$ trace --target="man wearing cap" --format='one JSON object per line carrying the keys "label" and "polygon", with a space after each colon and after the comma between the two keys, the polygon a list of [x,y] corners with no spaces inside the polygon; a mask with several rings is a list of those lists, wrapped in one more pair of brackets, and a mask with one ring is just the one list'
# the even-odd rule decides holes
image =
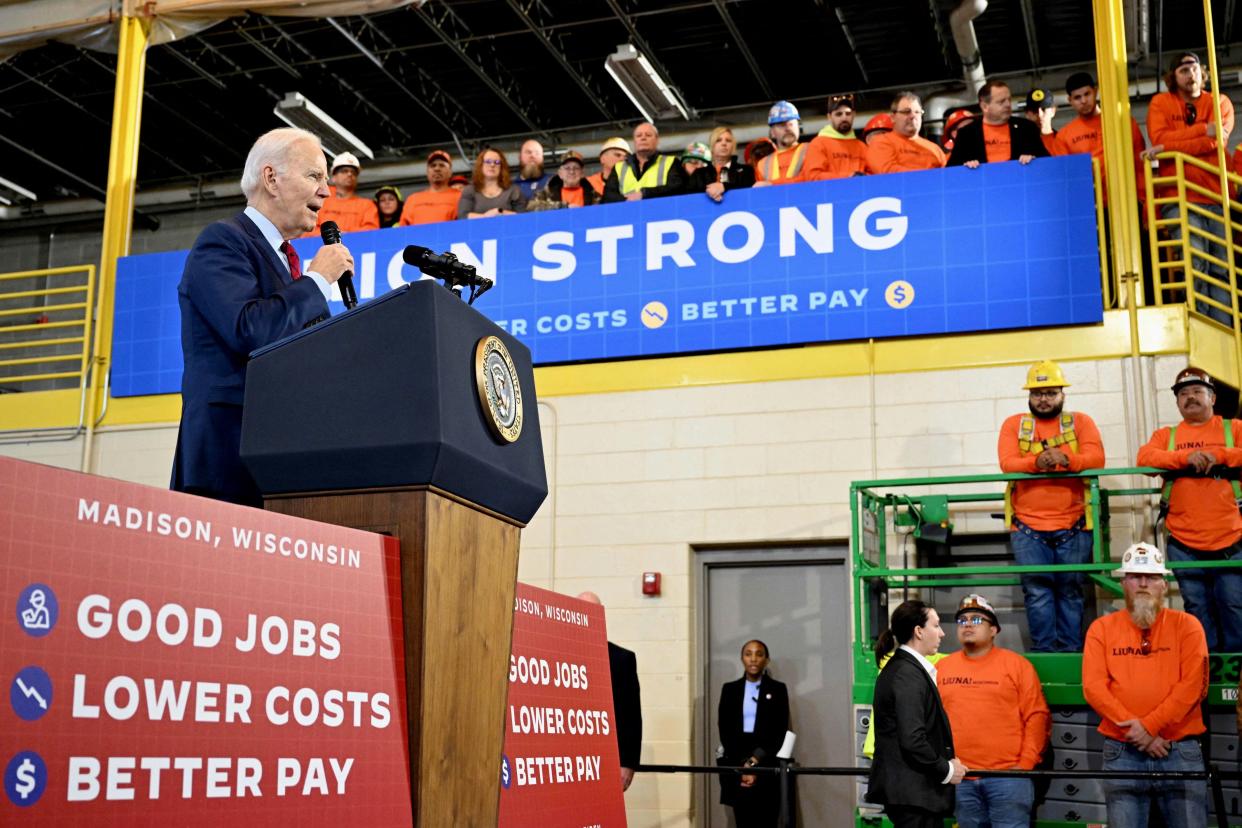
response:
{"label": "man wearing cap", "polygon": [[535,193],[547,186],[548,182],[551,178],[551,173],[544,173],[544,149],[541,143],[534,139],[528,139],[521,146],[519,156],[519,175],[515,182],[525,197],[527,201],[531,200]]}
{"label": "man wearing cap", "polygon": [[[1035,474],[1081,471],[1104,466],[1105,455],[1098,427],[1088,414],[1064,411],[1064,388],[1069,386],[1058,363],[1046,359],[1029,368],[1024,389],[1028,391],[1028,412],[1011,415],[1002,425],[997,443],[1001,472]],[[1082,480],[1056,478],[1016,481],[1006,490],[1006,518],[1016,565],[1037,566],[1089,563],[1092,549],[1092,527],[1086,510],[1087,490]],[[1022,574],[1021,579],[1033,652],[1074,652],[1081,649],[1083,638],[1083,572],[1038,573]]]}
{"label": "man wearing cap", "polygon": [[1056,131],[1053,127],[1053,121],[1057,112],[1057,107],[1052,91],[1048,89],[1036,87],[1028,93],[1023,113],[1023,117],[1034,124],[1040,131],[1041,140],[1050,155],[1056,155]]}
{"label": "man wearing cap", "polygon": [[410,195],[404,205],[400,219],[400,226],[424,224],[456,220],[460,191],[449,184],[452,173],[452,162],[449,153],[438,148],[430,153],[427,160],[426,169],[428,188]]}
{"label": "man wearing cap", "polygon": [[869,174],[881,174],[943,168],[946,156],[938,145],[920,136],[924,112],[920,98],[917,94],[908,91],[899,93],[893,101],[891,115],[893,127],[891,131],[872,137],[868,134],[867,167]]}
{"label": "man wearing cap", "polygon": [[[1097,618],[1088,629],[1082,664],[1082,688],[1086,700],[1102,719],[1098,731],[1105,737],[1103,770],[1127,773],[1203,772],[1205,768],[1198,737],[1205,732],[1200,705],[1207,693],[1208,650],[1202,627],[1192,615],[1165,607],[1167,569],[1162,554],[1152,545],[1139,542],[1126,550],[1117,573],[1125,595],[1125,609]],[[1207,785],[1203,779],[1119,779],[1105,780],[1108,824],[1125,828],[1147,825],[1152,802],[1157,803],[1169,828],[1201,828],[1207,824]]]}
{"label": "man wearing cap", "polygon": [[803,180],[803,169],[806,146],[799,142],[801,125],[799,112],[792,103],[782,100],[773,104],[768,113],[769,137],[777,148],[775,152],[762,159],[756,166],[756,186],[796,183]]}
{"label": "man wearing cap", "polygon": [[634,152],[628,158],[616,164],[605,183],[604,202],[609,203],[683,194],[686,186],[686,177],[680,161],[672,155],[661,154],[658,148],[659,134],[653,123],[641,121],[633,131]]}
{"label": "man wearing cap", "polygon": [[853,129],[855,114],[855,97],[851,94],[830,96],[828,103],[829,122],[810,143],[806,153],[804,168],[804,180],[814,181],[849,177],[866,174],[866,146],[856,135]]}
{"label": "man wearing cap", "polygon": [[561,203],[571,208],[594,205],[600,198],[591,187],[585,184],[584,172],[584,159],[581,153],[571,150],[563,157],[557,173],[550,179],[546,188],[536,198],[545,193],[548,200]]}
{"label": "man wearing cap", "polygon": [[628,157],[631,151],[629,143],[623,137],[614,137],[606,140],[601,147],[598,157],[600,164],[600,171],[585,179],[599,197],[603,196],[606,181],[615,165]]}
{"label": "man wearing cap", "polygon": [[[1085,72],[1076,72],[1066,80],[1066,93],[1077,116],[1056,133],[1053,150],[1054,155],[1089,153],[1100,162],[1102,179],[1106,174],[1104,163],[1102,129],[1097,85],[1091,75]],[[1137,180],[1141,182],[1143,167],[1142,154],[1145,148],[1145,141],[1136,120],[1131,118],[1131,138],[1134,155]],[[1108,192],[1106,187],[1101,194],[1106,200]]]}
{"label": "man wearing cap", "polygon": [[325,221],[334,221],[342,233],[379,229],[379,216],[375,201],[356,194],[360,168],[359,161],[353,153],[343,152],[336,156],[332,165],[331,178],[334,192],[324,202],[318,214],[316,227],[305,236],[318,236]]}
{"label": "man wearing cap", "polygon": [[[1227,467],[1242,467],[1242,424],[1237,420],[1224,420],[1213,412],[1215,397],[1213,382],[1206,372],[1189,367],[1179,373],[1172,388],[1183,420],[1177,426],[1159,428],[1138,454],[1137,465],[1170,470],[1161,504],[1162,513],[1167,509],[1168,555],[1170,561],[1199,561],[1242,560],[1242,517],[1239,513],[1239,483],[1211,476]],[[1201,623],[1208,645],[1213,651],[1242,652],[1242,569],[1177,570],[1176,575],[1184,606]]]}
{"label": "man wearing cap", "polygon": [[[1229,96],[1204,90],[1204,71],[1196,53],[1184,52],[1174,58],[1164,79],[1168,91],[1154,95],[1148,108],[1147,127],[1152,146],[1147,155],[1154,156],[1162,152],[1182,152],[1215,167],[1218,161],[1217,148],[1219,140],[1227,143],[1234,124],[1234,110]],[[1223,224],[1219,219],[1202,215],[1196,210],[1187,210],[1186,223],[1222,240],[1207,239],[1196,233],[1190,233],[1190,246],[1222,261],[1230,260],[1224,244],[1226,237]],[[1225,307],[1219,308],[1197,300],[1195,309],[1232,328],[1228,290],[1195,278],[1195,293],[1209,297]],[[1187,163],[1183,168],[1186,181],[1220,197],[1220,176],[1216,173]],[[1186,186],[1185,198],[1202,210],[1221,216],[1223,207],[1211,197]],[[1193,268],[1227,282],[1229,278],[1225,268],[1206,259],[1195,257],[1192,262]],[[1174,176],[1177,170],[1173,159],[1159,160],[1158,177]],[[1161,208],[1163,218],[1177,218],[1181,214],[1179,204],[1171,203]],[[1155,194],[1157,198],[1175,195],[1175,186],[1161,187]],[[1224,134],[1218,136],[1215,115],[1218,102]],[[1181,238],[1180,223],[1171,227],[1174,240]]]}
{"label": "man wearing cap", "polygon": [[711,163],[711,154],[706,144],[702,142],[691,142],[681,157],[682,166],[688,180],[699,169]]}
{"label": "man wearing cap", "polygon": [[[994,644],[1001,627],[991,602],[979,594],[968,595],[961,601],[955,616],[960,649],[937,664],[937,686],[953,732],[955,753],[972,770],[1035,770],[1050,736],[1050,714],[1037,673],[1029,661],[1017,653]],[[960,828],[1029,828],[1034,801],[1034,788],[1031,779],[1009,778],[967,778],[957,788],[955,815]]]}
{"label": "man wearing cap", "polygon": [[982,117],[965,124],[958,129],[952,153],[946,166],[963,166],[974,169],[981,164],[1017,160],[1024,165],[1036,158],[1050,155],[1040,136],[1039,127],[1027,120],[1012,117],[1012,101],[1010,89],[1004,81],[989,80],[979,89],[978,96]]}

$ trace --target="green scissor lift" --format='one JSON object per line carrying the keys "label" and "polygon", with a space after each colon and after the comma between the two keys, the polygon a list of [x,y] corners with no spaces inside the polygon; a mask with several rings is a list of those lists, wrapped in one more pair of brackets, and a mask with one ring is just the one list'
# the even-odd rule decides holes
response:
{"label": "green scissor lift", "polygon": [[[850,486],[853,611],[853,704],[871,705],[877,671],[873,646],[880,629],[873,629],[877,604],[889,589],[960,587],[965,591],[992,586],[1018,586],[1020,574],[1061,570],[1086,572],[1094,587],[1111,597],[1121,597],[1121,587],[1111,573],[1118,565],[1110,554],[1109,507],[1114,497],[1140,498],[1144,508],[1152,506],[1160,487],[1106,488],[1107,478],[1154,475],[1160,471],[1151,468],[1114,468],[1055,475],[995,474],[857,481]],[[954,505],[991,503],[1003,508],[1005,486],[1012,481],[1050,478],[1082,478],[1093,515],[1093,549],[1090,564],[1026,567],[1014,565],[956,566],[906,569],[887,565],[888,533],[903,527],[917,536],[928,527],[947,526]],[[1026,653],[1040,677],[1046,699],[1052,707],[1086,707],[1082,691],[1080,654]],[[1242,654],[1211,655],[1208,706],[1232,711],[1236,702]],[[1169,568],[1235,568],[1235,562],[1169,563]],[[889,821],[860,813],[856,821],[859,826],[890,826]],[[1064,826],[1085,824],[1040,820],[1038,826]]]}

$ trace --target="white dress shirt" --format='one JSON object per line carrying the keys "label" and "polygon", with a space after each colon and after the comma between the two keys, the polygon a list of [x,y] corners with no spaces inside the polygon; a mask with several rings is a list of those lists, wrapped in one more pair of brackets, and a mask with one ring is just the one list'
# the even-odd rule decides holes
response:
{"label": "white dress shirt", "polygon": [[[291,273],[291,269],[288,260],[281,247],[285,240],[280,232],[270,220],[256,208],[252,206],[247,206],[243,213],[254,222],[273,249],[280,261],[284,263],[287,271]],[[331,301],[331,288],[325,277],[315,271],[303,271],[302,276],[313,280],[323,295],[326,301]]]}

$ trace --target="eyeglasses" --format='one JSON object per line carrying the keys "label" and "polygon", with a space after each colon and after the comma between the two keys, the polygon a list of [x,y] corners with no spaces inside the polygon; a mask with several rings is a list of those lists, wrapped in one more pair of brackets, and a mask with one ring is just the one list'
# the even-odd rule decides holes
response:
{"label": "eyeglasses", "polygon": [[924,111],[922,109],[905,108],[893,110],[894,114],[897,114],[905,116],[920,116],[924,115]]}
{"label": "eyeglasses", "polygon": [[1197,117],[1197,109],[1193,103],[1187,102],[1185,112],[1185,126],[1191,126],[1195,124]]}
{"label": "eyeglasses", "polygon": [[980,616],[968,616],[956,620],[956,624],[963,627],[968,626],[977,626],[988,622],[987,618]]}
{"label": "eyeglasses", "polygon": [[1053,399],[1060,395],[1060,389],[1031,389],[1028,395],[1033,398],[1038,398]]}
{"label": "eyeglasses", "polygon": [[1140,645],[1140,651],[1143,656],[1147,656],[1151,654],[1152,647],[1152,643],[1149,637],[1149,631],[1143,630]]}
{"label": "eyeglasses", "polygon": [[855,105],[855,98],[853,94],[842,94],[830,96],[828,100],[828,106],[829,112],[833,111],[842,105],[846,105],[853,109]]}
{"label": "eyeglasses", "polygon": [[485,166],[500,166],[502,162],[497,159],[484,159],[481,163]]}

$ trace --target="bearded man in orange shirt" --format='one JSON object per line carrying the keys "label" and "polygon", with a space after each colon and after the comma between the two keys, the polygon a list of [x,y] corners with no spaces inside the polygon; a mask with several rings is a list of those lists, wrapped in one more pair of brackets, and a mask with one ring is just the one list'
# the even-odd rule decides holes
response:
{"label": "bearded man in orange shirt", "polygon": [[[1064,411],[1066,381],[1058,363],[1043,360],[1030,368],[1024,389],[1028,390],[1028,413],[1011,415],[1002,425],[998,441],[999,464],[1004,473],[1044,474],[1104,467],[1105,456],[1099,431],[1093,420],[1085,413]],[[1088,563],[1094,542],[1086,511],[1086,490],[1081,479],[1054,478],[1014,482],[1006,494],[1006,515],[1016,564],[1023,566],[1040,566]],[[1036,572],[1021,576],[1033,652],[1075,652],[1083,646],[1083,572]]]}
{"label": "bearded man in orange shirt", "polygon": [[[1199,736],[1206,732],[1200,706],[1207,692],[1208,649],[1203,629],[1192,614],[1165,608],[1167,570],[1161,552],[1149,544],[1139,542],[1125,551],[1118,574],[1124,589],[1126,609],[1099,617],[1088,629],[1082,662],[1083,697],[1102,718],[1098,730],[1104,736],[1103,771],[1154,774],[1205,771]],[[1204,828],[1207,823],[1207,783],[1202,779],[1169,778],[1154,779],[1115,778],[1104,781],[1108,824],[1126,828],[1146,828],[1153,800],[1158,806],[1169,828]]]}
{"label": "bearded man in orange shirt", "polygon": [[[955,754],[972,770],[1034,770],[1039,763],[1050,735],[1050,714],[1035,667],[1020,654],[994,644],[1001,627],[992,605],[982,595],[970,594],[961,601],[955,617],[961,650],[945,657],[937,665],[937,686],[953,732]],[[1034,787],[1030,778],[973,778],[967,775],[956,791],[955,814],[959,828],[1029,828],[1034,804]]]}
{"label": "bearded man in orange shirt", "polygon": [[[1223,469],[1242,466],[1242,423],[1214,415],[1215,387],[1208,373],[1190,367],[1180,372],[1172,386],[1183,421],[1175,426],[1158,429],[1138,454],[1137,465],[1170,470],[1161,509],[1167,512],[1168,556],[1171,561],[1242,560],[1242,516],[1239,512],[1240,483],[1220,478]],[[1185,609],[1201,622],[1211,651],[1242,652],[1242,569],[1179,569],[1176,574]]]}

